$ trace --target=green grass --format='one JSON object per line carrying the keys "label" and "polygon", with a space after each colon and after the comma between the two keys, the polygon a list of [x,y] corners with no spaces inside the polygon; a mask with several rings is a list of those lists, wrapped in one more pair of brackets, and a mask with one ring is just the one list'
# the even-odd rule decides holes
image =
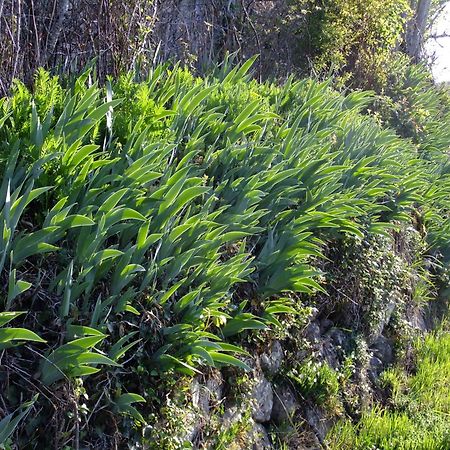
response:
{"label": "green grass", "polygon": [[429,335],[417,343],[417,366],[413,375],[406,375],[401,368],[392,369],[382,375],[386,385],[392,392],[391,405],[387,408],[378,407],[364,413],[359,422],[354,424],[350,421],[342,421],[335,426],[328,438],[329,448],[339,450],[349,449],[362,450],[376,448],[382,450],[394,449],[405,450],[442,450],[450,448],[450,428],[449,424],[450,410],[450,333],[443,332]]}
{"label": "green grass", "polygon": [[326,406],[331,409],[335,406],[339,392],[339,384],[338,373],[334,370],[325,362],[314,363],[311,359],[302,363],[296,368],[289,371],[288,376],[295,384],[296,390],[305,398],[313,399],[315,403],[321,406]]}

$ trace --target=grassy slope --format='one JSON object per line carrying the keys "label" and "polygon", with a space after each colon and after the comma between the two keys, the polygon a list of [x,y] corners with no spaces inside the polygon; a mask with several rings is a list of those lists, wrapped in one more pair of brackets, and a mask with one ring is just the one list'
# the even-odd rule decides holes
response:
{"label": "grassy slope", "polygon": [[[247,66],[222,70],[205,79],[196,79],[184,70],[157,67],[148,80],[140,83],[127,76],[102,88],[90,83],[88,71],[67,89],[41,71],[33,94],[18,83],[12,97],[1,100],[0,147],[3,174],[0,192],[2,306],[0,334],[4,363],[13,370],[1,375],[3,398],[11,415],[22,419],[8,428],[22,446],[30,442],[60,446],[78,440],[109,446],[112,439],[125,439],[157,408],[158,386],[178,373],[192,375],[209,367],[234,366],[246,370],[238,344],[241,331],[279,326],[279,318],[302,309],[301,298],[328,289],[314,263],[327,245],[350,235],[359,239],[367,233],[390,235],[390,230],[410,221],[413,210],[434,231],[433,242],[445,249],[447,220],[447,164],[436,145],[432,157],[424,159],[412,142],[400,139],[359,112],[372,100],[368,93],[337,94],[326,84],[310,80],[292,81],[281,87],[248,81]],[[41,393],[33,408],[40,413],[32,424],[20,415],[22,402],[32,399],[35,393]],[[105,423],[105,413],[115,419],[111,427]],[[17,317],[5,311],[27,311]]]}
{"label": "grassy slope", "polygon": [[450,428],[449,424],[450,406],[450,335],[447,331],[431,334],[416,344],[417,358],[417,365],[413,374],[405,374],[404,369],[399,367],[386,371],[382,376],[383,383],[391,392],[390,405],[385,408],[379,407],[365,412],[356,426],[349,421],[340,422],[330,433],[328,443],[331,449],[341,450],[348,449],[363,450],[375,448],[382,450],[394,449],[405,450],[442,450],[450,448]]}

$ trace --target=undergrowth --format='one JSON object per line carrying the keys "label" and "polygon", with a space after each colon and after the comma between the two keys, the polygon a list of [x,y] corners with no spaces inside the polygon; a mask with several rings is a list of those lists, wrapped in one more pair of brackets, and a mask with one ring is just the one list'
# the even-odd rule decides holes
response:
{"label": "undergrowth", "polygon": [[[430,231],[430,252],[447,252],[448,226],[448,164],[445,158],[424,158],[414,141],[398,137],[393,131],[380,128],[374,119],[361,113],[373,99],[371,93],[355,92],[345,96],[333,90],[328,82],[288,80],[283,86],[248,82],[252,60],[234,69],[225,63],[206,78],[197,78],[180,67],[156,66],[146,81],[127,74],[100,87],[90,69],[67,85],[39,70],[33,92],[17,81],[11,97],[0,100],[0,163],[3,174],[0,189],[0,356],[2,363],[0,378],[3,418],[0,424],[0,442],[22,448],[38,448],[93,445],[103,449],[145,439],[145,425],[161,406],[161,399],[180,377],[199,374],[208,366],[248,370],[238,336],[244,332],[280,327],[284,317],[293,316],[304,307],[301,299],[319,291],[328,296],[326,279],[317,264],[326,245],[349,236],[362,240],[368,233],[392,238],[394,232],[416,215]],[[320,399],[335,389],[335,383],[320,390]]]}

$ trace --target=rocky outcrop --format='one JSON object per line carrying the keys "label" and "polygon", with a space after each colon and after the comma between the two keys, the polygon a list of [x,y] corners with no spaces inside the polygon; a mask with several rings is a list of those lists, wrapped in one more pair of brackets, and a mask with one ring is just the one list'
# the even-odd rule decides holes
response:
{"label": "rocky outcrop", "polygon": [[283,347],[280,342],[277,340],[272,342],[272,343],[266,352],[261,355],[260,360],[260,364],[263,371],[270,376],[275,375],[279,370],[283,361],[284,355]]}
{"label": "rocky outcrop", "polygon": [[287,384],[283,384],[274,387],[274,402],[271,417],[275,424],[291,423],[293,422],[294,416],[300,406],[295,393],[291,386]]}
{"label": "rocky outcrop", "polygon": [[261,374],[254,381],[254,386],[251,392],[252,414],[252,418],[258,423],[265,423],[270,420],[273,406],[273,391],[271,383]]}

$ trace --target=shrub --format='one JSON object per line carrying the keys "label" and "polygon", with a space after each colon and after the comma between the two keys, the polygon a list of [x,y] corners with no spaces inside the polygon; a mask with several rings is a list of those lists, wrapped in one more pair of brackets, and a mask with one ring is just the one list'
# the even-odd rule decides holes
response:
{"label": "shrub", "polygon": [[303,363],[297,368],[290,371],[288,375],[295,383],[299,393],[305,398],[311,399],[320,405],[324,406],[333,407],[337,405],[339,390],[339,380],[338,373],[325,362],[316,362],[310,360]]}
{"label": "shrub", "polygon": [[404,27],[410,13],[409,1],[405,0],[400,1],[392,0],[387,1],[379,0],[364,1],[360,0],[334,0],[330,1],[292,0],[291,14],[301,14],[305,16],[305,30],[300,33],[301,38],[305,43],[300,50],[300,54],[307,55],[312,59],[314,69],[320,73],[332,71],[339,75],[344,82],[367,88],[380,88],[385,82],[389,73],[389,68],[393,55],[393,51],[401,40]]}

